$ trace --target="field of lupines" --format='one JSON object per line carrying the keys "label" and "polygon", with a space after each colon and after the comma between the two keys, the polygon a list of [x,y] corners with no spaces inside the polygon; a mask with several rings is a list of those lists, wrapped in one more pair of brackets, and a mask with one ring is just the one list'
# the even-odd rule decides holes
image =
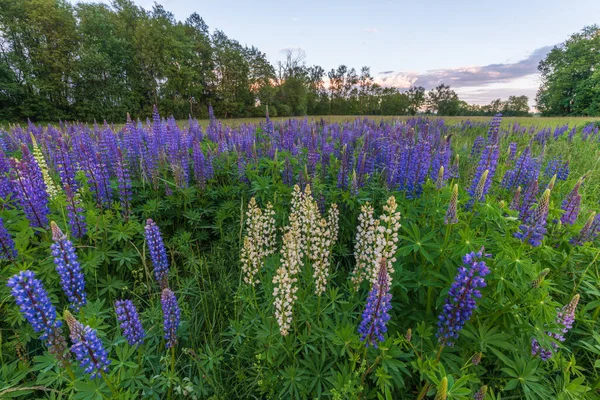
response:
{"label": "field of lupines", "polygon": [[194,120],[184,124],[161,118],[156,110],[151,120],[118,126],[71,124],[14,127],[0,133],[0,300],[0,398],[139,399],[327,398],[338,399],[600,399],[600,247],[600,183],[600,136],[595,123],[558,126],[502,124],[500,115],[488,122],[444,123],[443,119],[391,121],[358,120],[344,124],[295,120],[226,127],[213,118],[205,130]]}

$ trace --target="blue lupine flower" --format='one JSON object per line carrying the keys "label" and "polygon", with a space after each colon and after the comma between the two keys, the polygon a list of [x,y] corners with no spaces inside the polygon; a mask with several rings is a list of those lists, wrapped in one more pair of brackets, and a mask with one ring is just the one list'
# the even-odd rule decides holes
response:
{"label": "blue lupine flower", "polygon": [[584,225],[581,230],[577,235],[570,239],[570,244],[575,245],[582,245],[586,243],[594,240],[600,233],[600,214],[597,215],[594,211],[592,213]]}
{"label": "blue lupine flower", "polygon": [[102,343],[98,337],[96,331],[90,327],[79,322],[75,318],[67,309],[64,313],[64,317],[70,330],[70,337],[73,343],[71,349],[76,358],[79,362],[80,367],[84,368],[86,373],[91,374],[92,379],[100,376],[102,372],[108,372],[109,366],[111,362],[108,358],[108,354]]}
{"label": "blue lupine flower", "polygon": [[206,185],[205,160],[205,157],[198,140],[194,140],[193,145],[193,161],[194,175],[196,182],[201,189],[204,189]]}
{"label": "blue lupine flower", "polygon": [[116,167],[116,173],[118,184],[118,190],[123,216],[127,221],[131,212],[132,186],[130,174],[128,166],[119,147],[117,150]]}
{"label": "blue lupine flower", "polygon": [[480,156],[485,142],[485,140],[482,136],[478,136],[475,140],[472,147],[471,152],[470,154],[472,158],[475,158]]}
{"label": "blue lupine flower", "polygon": [[15,244],[12,238],[5,227],[3,219],[0,216],[0,260],[5,259],[12,260],[16,258],[17,252],[15,248]]}
{"label": "blue lupine flower", "polygon": [[72,243],[60,229],[53,220],[51,223],[52,237],[55,243],[51,247],[52,254],[54,258],[56,269],[61,279],[61,285],[70,303],[70,307],[77,311],[80,307],[85,306],[87,302],[85,288],[85,279],[74,247]]}
{"label": "blue lupine flower", "polygon": [[581,198],[581,194],[578,192],[583,182],[583,178],[580,178],[572,190],[567,196],[562,203],[561,208],[564,212],[560,219],[562,224],[573,225],[576,221],[580,210]]}
{"label": "blue lupine flower", "polygon": [[513,168],[506,171],[505,175],[501,184],[503,188],[509,189],[520,186],[525,187],[537,177],[538,173],[538,166],[532,157],[531,152],[531,147],[527,146],[516,162]]}
{"label": "blue lupine flower", "polygon": [[[575,311],[581,295],[576,294],[569,303],[557,312],[557,317],[555,321],[559,328],[559,332],[547,332],[548,335],[559,342],[564,342],[566,339],[564,335],[572,328],[575,321]],[[559,347],[557,343],[551,341],[552,349],[544,349],[534,337],[532,340],[532,356],[540,355],[540,357],[543,361],[547,361],[552,355],[554,351],[558,351]]]}
{"label": "blue lupine flower", "polygon": [[176,332],[180,322],[180,311],[175,294],[168,288],[164,288],[161,295],[161,302],[163,314],[164,325],[163,325],[166,343],[166,348],[173,348],[177,342],[177,337]]}
{"label": "blue lupine flower", "polygon": [[530,183],[523,195],[519,210],[519,219],[524,222],[528,220],[532,211],[532,207],[535,201],[539,188],[539,184],[537,179],[536,179]]}
{"label": "blue lupine flower", "polygon": [[35,278],[34,272],[26,270],[15,275],[8,280],[7,286],[11,288],[11,293],[20,309],[21,313],[32,326],[35,332],[40,333],[40,339],[45,339],[57,328],[61,327],[61,322],[57,320],[57,316],[55,308],[52,304],[48,295],[41,281]]}
{"label": "blue lupine flower", "polygon": [[549,207],[550,189],[546,189],[541,198],[538,205],[534,212],[530,213],[527,221],[519,227],[519,231],[513,235],[523,242],[527,242],[535,247],[541,245],[544,236],[546,232],[546,226]]}
{"label": "blue lupine flower", "polygon": [[444,224],[448,225],[449,224],[454,224],[458,223],[457,211],[458,195],[458,184],[455,184],[453,188],[452,194],[446,214],[444,220]]}
{"label": "blue lupine flower", "polygon": [[48,217],[49,212],[48,203],[49,199],[41,171],[33,156],[26,146],[22,146],[23,157],[20,161],[14,158],[10,158],[11,168],[11,178],[15,197],[23,210],[32,227],[45,228],[48,224]]}
{"label": "blue lupine flower", "polygon": [[71,185],[65,185],[66,205],[68,217],[68,223],[71,229],[71,235],[75,238],[81,238],[87,233],[87,226],[86,226],[84,209],[81,205],[81,200],[79,195],[72,190]]}
{"label": "blue lupine flower", "polygon": [[378,341],[384,341],[384,334],[387,330],[386,324],[390,318],[389,312],[392,306],[391,303],[392,296],[389,292],[389,277],[387,271],[387,262],[385,258],[381,258],[377,282],[374,283],[367,300],[361,323],[358,329],[361,339],[367,346],[371,345],[378,348]]}
{"label": "blue lupine flower", "polygon": [[148,219],[145,228],[145,234],[151,260],[153,265],[155,278],[159,284],[162,290],[167,287],[168,281],[169,262],[163,240],[159,229],[152,219]]}
{"label": "blue lupine flower", "polygon": [[442,312],[439,316],[437,337],[440,343],[445,346],[453,346],[454,340],[458,339],[460,331],[471,316],[476,306],[476,299],[481,297],[481,293],[478,289],[486,286],[484,278],[490,272],[482,257],[489,257],[482,248],[479,252],[472,252],[463,256],[463,266],[459,267],[457,274],[446,299]]}
{"label": "blue lupine flower", "polygon": [[128,339],[128,343],[132,346],[144,343],[145,332],[141,323],[139,317],[136,307],[131,300],[119,300],[115,302],[115,307],[117,318],[120,323],[120,327],[124,336]]}

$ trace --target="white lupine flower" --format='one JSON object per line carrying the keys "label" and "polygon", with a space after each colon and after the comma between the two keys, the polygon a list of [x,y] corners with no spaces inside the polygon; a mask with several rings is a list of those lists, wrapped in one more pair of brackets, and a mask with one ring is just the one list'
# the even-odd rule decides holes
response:
{"label": "white lupine flower", "polygon": [[253,286],[260,281],[257,276],[264,263],[265,258],[274,253],[275,249],[276,235],[274,215],[274,211],[270,202],[267,206],[264,212],[257,206],[255,198],[252,198],[248,205],[246,224],[246,234],[244,238],[241,256],[242,270],[244,274],[244,281]]}
{"label": "white lupine flower", "polygon": [[320,219],[317,226],[313,231],[314,245],[311,259],[313,270],[313,276],[315,280],[315,294],[319,296],[326,290],[327,281],[329,274],[330,261],[333,246],[337,240],[339,217],[339,212],[335,202],[328,211],[327,219],[323,218]]}
{"label": "white lupine flower", "polygon": [[54,182],[50,176],[48,167],[46,161],[40,148],[33,134],[31,134],[31,138],[33,143],[33,149],[32,154],[40,169],[42,173],[43,180],[46,187],[46,191],[50,199],[54,199],[58,195],[58,191],[56,186]]}
{"label": "white lupine flower", "polygon": [[373,257],[370,261],[368,267],[368,276],[371,284],[377,281],[379,268],[378,261],[382,258],[387,259],[387,268],[389,277],[391,282],[391,275],[394,271],[393,264],[396,261],[395,254],[397,250],[398,238],[398,231],[400,227],[400,213],[397,209],[397,205],[394,196],[390,196],[383,208],[384,213],[379,218],[379,224],[376,231],[375,245]]}
{"label": "white lupine flower", "polygon": [[354,253],[356,264],[351,276],[351,279],[357,291],[360,285],[367,275],[367,270],[370,270],[370,266],[374,257],[376,234],[379,224],[379,220],[375,220],[373,216],[374,211],[372,206],[368,203],[361,206],[361,212],[358,219],[359,223],[357,228],[355,248]]}

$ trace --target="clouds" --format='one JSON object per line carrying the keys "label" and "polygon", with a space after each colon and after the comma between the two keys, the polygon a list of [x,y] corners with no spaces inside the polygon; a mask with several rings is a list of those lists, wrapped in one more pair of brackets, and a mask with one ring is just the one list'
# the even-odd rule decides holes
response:
{"label": "clouds", "polygon": [[546,46],[535,50],[527,57],[514,63],[501,63],[482,66],[469,66],[457,68],[429,70],[424,73],[384,71],[379,74],[376,81],[383,86],[394,86],[402,88],[407,88],[414,85],[430,89],[442,83],[447,84],[456,89],[459,94],[464,94],[464,100],[479,103],[485,103],[495,98],[525,94],[532,98],[535,94],[538,84],[536,79],[527,79],[537,74],[537,67],[539,63],[554,46]]}
{"label": "clouds", "polygon": [[378,29],[373,27],[371,27],[363,29],[364,32],[371,34],[375,34],[379,33],[379,31]]}

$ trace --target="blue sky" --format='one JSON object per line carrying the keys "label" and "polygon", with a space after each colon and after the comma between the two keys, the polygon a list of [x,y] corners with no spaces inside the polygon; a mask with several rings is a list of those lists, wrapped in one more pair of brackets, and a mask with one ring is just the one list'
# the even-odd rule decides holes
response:
{"label": "blue sky", "polygon": [[[578,0],[430,1],[326,1],[253,1],[231,0],[212,1],[158,0],[181,21],[196,10],[212,30],[219,29],[243,44],[257,46],[274,63],[282,59],[284,49],[300,47],[306,54],[306,64],[319,64],[327,71],[341,64],[357,68],[367,64],[379,84],[406,87],[416,83],[429,88],[440,82],[450,84],[464,100],[485,105],[495,98],[505,98],[512,94],[529,96],[531,105],[539,83],[537,64],[551,47],[587,25],[600,22],[600,0]],[[150,10],[155,0],[133,0],[140,6]]]}

